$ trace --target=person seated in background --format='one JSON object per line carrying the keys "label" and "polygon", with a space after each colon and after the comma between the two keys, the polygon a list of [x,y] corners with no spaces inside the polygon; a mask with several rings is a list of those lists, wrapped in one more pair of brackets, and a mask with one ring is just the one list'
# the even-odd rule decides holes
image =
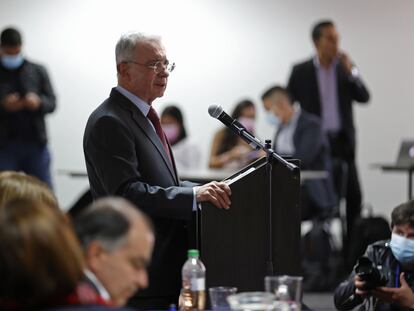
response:
{"label": "person seated in background", "polygon": [[[214,137],[210,154],[209,165],[210,168],[240,168],[258,158],[262,154],[254,150],[243,140],[229,129],[226,127],[217,132]],[[231,115],[232,118],[240,122],[250,133],[254,134],[255,130],[255,124],[256,110],[252,101],[248,100],[243,100],[237,104]]]}
{"label": "person seated in background", "polygon": [[64,214],[58,210],[50,207],[38,200],[28,199],[16,199],[7,202],[0,211],[0,310],[86,310],[95,311],[107,309],[93,291],[87,284],[81,282],[84,276],[83,269],[84,268],[82,251],[70,224]]}
{"label": "person seated in background", "polygon": [[386,284],[373,284],[362,276],[357,275],[354,270],[345,282],[340,284],[335,291],[334,300],[336,308],[340,310],[350,310],[367,301],[372,297],[374,310],[403,310],[414,309],[414,295],[413,291],[414,287],[414,201],[409,201],[394,208],[391,214],[391,223],[392,235],[391,240],[385,240],[376,242],[368,246],[364,256],[366,256],[380,272],[385,278]]}
{"label": "person seated in background", "polygon": [[178,107],[172,105],[164,108],[161,114],[161,124],[167,138],[171,145],[176,166],[178,171],[196,169],[200,167],[201,152],[198,146],[190,141],[184,124],[184,120],[182,112]]}
{"label": "person seated in background", "polygon": [[108,197],[96,201],[75,217],[74,222],[75,230],[83,248],[87,268],[85,272],[87,281],[104,300],[116,306],[123,306],[138,289],[145,289],[148,285],[147,266],[150,261],[154,243],[154,235],[151,223],[145,215],[125,199],[112,197]]}
{"label": "person seated in background", "polygon": [[0,172],[0,208],[13,199],[29,199],[38,201],[51,208],[58,210],[59,208],[58,203],[54,195],[48,185],[37,178],[21,172],[9,171]]}
{"label": "person seated in background", "polygon": [[336,199],[331,177],[331,170],[329,156],[329,148],[327,140],[321,128],[320,120],[316,117],[302,110],[299,105],[293,103],[290,95],[286,89],[280,86],[273,86],[266,91],[262,96],[263,106],[272,113],[269,118],[277,129],[275,138],[273,142],[273,149],[282,156],[287,156],[292,157],[301,161],[301,170],[308,170],[326,171],[329,174],[327,178],[312,180],[307,180],[303,183],[302,192],[302,219],[306,219],[323,216],[327,216],[332,212],[332,208],[336,205]]}

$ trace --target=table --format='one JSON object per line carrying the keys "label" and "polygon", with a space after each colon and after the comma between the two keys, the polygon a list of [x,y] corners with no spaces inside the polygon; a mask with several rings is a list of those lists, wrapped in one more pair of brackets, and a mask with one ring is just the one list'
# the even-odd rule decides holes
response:
{"label": "table", "polygon": [[391,164],[387,164],[375,163],[377,164],[372,164],[371,167],[375,169],[380,169],[385,172],[404,172],[408,174],[408,200],[411,200],[413,196],[412,195],[412,174],[414,170],[414,165],[403,165]]}
{"label": "table", "polygon": [[[200,169],[196,170],[183,171],[179,174],[180,180],[187,180],[199,183],[206,183],[215,180],[222,180],[236,173],[238,170],[212,169]],[[305,170],[300,172],[301,179],[301,183],[307,180],[324,179],[328,178],[328,171],[321,171]],[[58,169],[57,173],[61,175],[66,175],[72,178],[87,178],[87,173],[83,170],[62,169]]]}

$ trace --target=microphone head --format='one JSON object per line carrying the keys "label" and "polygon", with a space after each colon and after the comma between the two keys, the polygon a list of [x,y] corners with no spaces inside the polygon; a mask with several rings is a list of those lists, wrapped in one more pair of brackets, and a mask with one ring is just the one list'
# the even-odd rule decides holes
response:
{"label": "microphone head", "polygon": [[209,115],[214,118],[218,118],[223,111],[223,109],[220,105],[214,104],[213,104],[209,106],[208,111]]}

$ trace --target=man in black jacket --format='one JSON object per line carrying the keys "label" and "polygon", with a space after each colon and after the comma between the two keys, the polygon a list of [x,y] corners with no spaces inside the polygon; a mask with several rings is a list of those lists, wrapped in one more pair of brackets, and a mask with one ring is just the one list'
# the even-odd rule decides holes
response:
{"label": "man in black jacket", "polygon": [[230,208],[230,197],[231,191],[228,185],[222,182],[212,182],[201,186],[185,181],[181,181],[177,173],[173,154],[153,105],[155,99],[163,96],[166,89],[170,72],[176,67],[167,59],[166,50],[159,37],[146,35],[139,33],[132,33],[121,36],[115,48],[118,85],[112,89],[109,97],[89,117],[84,136],[84,151],[87,171],[93,197],[97,198],[110,195],[119,195],[139,206],[152,220],[156,237],[153,255],[149,270],[149,287],[130,300],[130,305],[138,308],[156,310],[165,309],[172,303],[177,304],[181,286],[181,269],[186,259],[186,252],[189,247],[189,226],[198,203],[207,201],[219,208]]}
{"label": "man in black jacket", "polygon": [[43,116],[54,111],[56,106],[56,99],[46,70],[43,66],[30,62],[22,56],[22,41],[20,33],[16,29],[8,28],[1,33],[0,44],[1,51],[0,72],[0,171],[5,170],[23,171],[29,175],[33,175],[52,186],[50,171],[50,156],[47,146],[46,124]]}
{"label": "man in black jacket", "polygon": [[345,162],[347,169],[346,197],[347,205],[346,209],[347,215],[347,233],[351,234],[353,223],[360,214],[362,197],[355,160],[356,145],[352,101],[366,103],[369,99],[369,94],[367,89],[360,78],[358,71],[348,55],[339,50],[339,37],[334,24],[330,21],[323,21],[316,24],[312,32],[312,37],[316,50],[316,55],[310,59],[294,66],[288,84],[288,88],[295,101],[299,101],[303,109],[320,117],[323,129],[328,136],[330,144],[334,167],[335,181],[337,192],[341,194],[343,187],[340,183],[344,181],[341,173]]}
{"label": "man in black jacket", "polygon": [[364,256],[368,257],[386,279],[387,281],[384,287],[374,286],[374,289],[366,288],[372,284],[367,284],[362,276],[357,276],[354,270],[345,282],[339,285],[335,292],[334,299],[336,308],[340,310],[350,310],[361,304],[365,301],[372,301],[375,310],[380,310],[384,311],[393,310],[409,310],[414,308],[414,295],[413,291],[414,287],[414,201],[410,201],[396,207],[392,212],[391,217],[392,236],[391,240],[377,242],[369,245]]}

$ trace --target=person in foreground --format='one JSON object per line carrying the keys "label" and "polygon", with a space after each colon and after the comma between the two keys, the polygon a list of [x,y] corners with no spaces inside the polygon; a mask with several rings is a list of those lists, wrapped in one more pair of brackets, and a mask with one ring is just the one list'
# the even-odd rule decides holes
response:
{"label": "person in foreground", "polygon": [[106,302],[116,306],[123,306],[138,289],[148,287],[147,265],[149,264],[155,239],[150,222],[137,208],[123,198],[102,198],[91,204],[74,219],[75,231],[83,247],[86,264],[86,279],[92,286],[98,295],[103,298]]}
{"label": "person in foreground", "polygon": [[213,182],[200,186],[193,183],[180,181],[177,174],[173,153],[162,129],[159,117],[153,106],[154,99],[163,96],[166,89],[169,75],[176,65],[168,60],[166,51],[159,37],[146,35],[139,33],[130,33],[120,37],[115,49],[118,86],[112,89],[109,97],[89,116],[84,135],[84,153],[91,192],[94,198],[112,195],[122,196],[141,208],[152,220],[156,237],[152,261],[149,267],[149,288],[141,291],[128,303],[132,306],[147,309],[165,309],[172,303],[177,303],[181,286],[181,268],[186,259],[186,252],[189,248],[188,229],[199,202],[209,202],[219,208],[229,209],[231,189],[223,182]]}
{"label": "person in foreground", "polygon": [[63,213],[37,200],[23,199],[16,199],[7,202],[0,211],[0,310],[86,310],[95,311],[108,309],[87,283],[82,283],[84,263],[81,249],[68,220]]}
{"label": "person in foreground", "polygon": [[58,210],[59,208],[56,198],[47,184],[35,177],[26,174],[22,172],[8,171],[0,172],[0,210],[8,202],[15,199],[29,199],[38,201],[51,208]]}
{"label": "person in foreground", "polygon": [[383,277],[385,285],[381,286],[375,286],[371,289],[372,285],[363,279],[365,278],[355,274],[355,270],[349,277],[348,280],[339,285],[334,294],[334,300],[336,308],[340,310],[350,310],[363,303],[371,302],[375,310],[407,310],[414,309],[414,201],[409,201],[398,206],[392,211],[391,218],[392,235],[391,240],[381,241],[376,242],[368,246],[365,254],[378,269]]}

